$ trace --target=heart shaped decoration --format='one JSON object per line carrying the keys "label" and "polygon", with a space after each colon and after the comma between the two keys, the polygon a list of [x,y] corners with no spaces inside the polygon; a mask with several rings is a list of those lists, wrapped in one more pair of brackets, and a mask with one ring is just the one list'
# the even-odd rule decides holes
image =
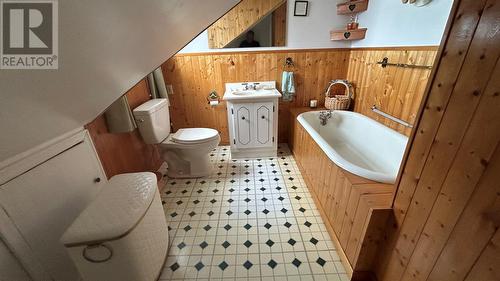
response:
{"label": "heart shaped decoration", "polygon": [[348,39],[350,37],[351,33],[349,32],[344,32],[344,34],[343,34],[345,39]]}
{"label": "heart shaped decoration", "polygon": [[352,4],[348,6],[349,10],[352,11],[356,8],[356,5],[354,4]]}

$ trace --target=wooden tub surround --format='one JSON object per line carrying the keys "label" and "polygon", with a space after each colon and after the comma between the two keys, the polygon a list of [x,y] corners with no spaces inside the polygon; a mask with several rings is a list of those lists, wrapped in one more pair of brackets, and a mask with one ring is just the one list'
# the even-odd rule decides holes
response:
{"label": "wooden tub surround", "polygon": [[380,242],[387,219],[391,212],[393,185],[375,182],[352,174],[340,168],[331,161],[297,120],[297,115],[309,109],[300,108],[291,112],[292,122],[290,140],[290,146],[306,183],[312,192],[315,202],[326,225],[329,233],[336,246],[342,261],[348,272],[355,280],[365,280],[369,277],[372,264]]}

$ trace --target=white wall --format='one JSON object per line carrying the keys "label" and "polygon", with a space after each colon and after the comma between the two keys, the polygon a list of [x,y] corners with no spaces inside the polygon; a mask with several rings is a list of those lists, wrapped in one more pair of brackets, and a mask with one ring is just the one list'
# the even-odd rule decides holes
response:
{"label": "white wall", "polygon": [[417,7],[413,5],[403,4],[398,0],[373,0],[369,2],[368,10],[359,14],[359,19],[360,27],[367,27],[368,29],[365,39],[357,41],[352,41],[351,47],[371,47],[394,46],[414,46],[439,45],[451,8],[453,0],[436,0],[425,6],[421,7]]}
{"label": "white wall", "polygon": [[83,125],[96,117],[115,100],[141,79],[171,56],[197,34],[235,5],[238,0],[214,0],[208,1],[186,0],[151,0],[146,2],[133,0],[86,0],[67,0],[59,2],[59,70],[0,70],[0,166],[5,165],[4,160]]}

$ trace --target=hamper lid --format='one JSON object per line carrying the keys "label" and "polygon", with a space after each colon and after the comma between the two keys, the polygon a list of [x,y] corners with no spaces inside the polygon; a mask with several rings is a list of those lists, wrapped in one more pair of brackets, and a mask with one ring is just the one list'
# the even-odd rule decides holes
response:
{"label": "hamper lid", "polygon": [[142,173],[134,173],[122,174],[112,177],[97,196],[80,214],[65,232],[61,238],[61,242],[68,247],[86,244],[92,244],[110,240],[117,239],[125,235],[134,228],[145,214],[151,203],[157,190],[156,178],[155,174],[148,172]]}

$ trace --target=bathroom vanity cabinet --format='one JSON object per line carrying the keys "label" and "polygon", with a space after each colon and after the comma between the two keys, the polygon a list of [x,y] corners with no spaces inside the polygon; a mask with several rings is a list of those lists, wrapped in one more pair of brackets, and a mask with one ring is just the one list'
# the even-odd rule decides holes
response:
{"label": "bathroom vanity cabinet", "polygon": [[276,156],[277,150],[278,110],[278,99],[282,95],[275,89],[275,81],[270,82],[230,83],[226,84],[226,92],[223,99],[227,101],[227,109],[231,150],[232,158],[259,157]]}

